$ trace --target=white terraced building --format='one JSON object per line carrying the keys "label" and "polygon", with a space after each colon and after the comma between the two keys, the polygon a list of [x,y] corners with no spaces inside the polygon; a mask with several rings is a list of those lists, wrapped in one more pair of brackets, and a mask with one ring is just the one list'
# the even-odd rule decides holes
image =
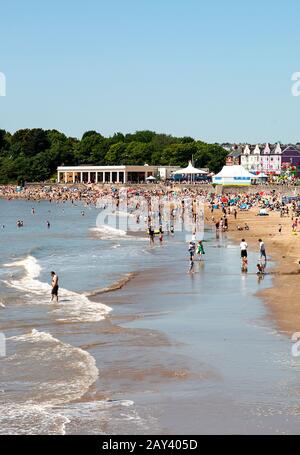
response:
{"label": "white terraced building", "polygon": [[168,179],[173,171],[175,171],[180,168],[177,166],[153,166],[145,164],[146,165],[127,165],[105,166],[90,166],[86,165],[78,166],[59,166],[57,169],[57,182],[60,183],[138,183],[145,182],[148,177],[159,177],[163,180]]}
{"label": "white terraced building", "polygon": [[272,173],[276,174],[280,174],[281,170],[282,160],[282,150],[279,142],[272,151],[268,143],[261,149],[259,145],[255,145],[254,149],[250,149],[249,145],[246,145],[241,155],[241,165],[249,171],[254,172],[263,172],[267,174]]}

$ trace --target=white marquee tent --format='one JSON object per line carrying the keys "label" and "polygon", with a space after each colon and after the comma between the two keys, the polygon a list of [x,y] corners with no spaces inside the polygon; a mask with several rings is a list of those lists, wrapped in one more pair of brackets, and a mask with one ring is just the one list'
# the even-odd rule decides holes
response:
{"label": "white marquee tent", "polygon": [[207,172],[201,170],[196,168],[192,165],[191,161],[189,161],[188,166],[185,168],[179,169],[172,174],[176,174],[191,175],[202,174],[207,174]]}
{"label": "white marquee tent", "polygon": [[195,168],[192,164],[190,160],[186,168],[179,169],[172,174],[175,175],[182,175],[190,177],[190,179],[192,182],[194,174],[195,175],[207,175],[208,173],[202,170]]}
{"label": "white marquee tent", "polygon": [[262,172],[258,174],[257,177],[257,178],[261,179],[260,178],[264,179],[268,179],[268,175],[266,175],[266,174]]}
{"label": "white marquee tent", "polygon": [[222,170],[217,174],[213,178],[213,183],[221,185],[228,185],[233,186],[231,185],[240,186],[251,185],[251,181],[257,178],[257,177],[246,170],[243,166],[239,165],[226,165],[228,166],[223,166]]}

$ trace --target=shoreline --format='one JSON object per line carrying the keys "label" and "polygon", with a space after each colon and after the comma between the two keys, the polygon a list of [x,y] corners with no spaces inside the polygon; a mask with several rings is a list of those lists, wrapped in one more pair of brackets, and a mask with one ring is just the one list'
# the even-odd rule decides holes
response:
{"label": "shoreline", "polygon": [[[148,407],[153,410],[153,415],[167,434],[170,430],[169,423],[178,434],[188,415],[199,421],[203,432],[208,431],[207,416],[213,424],[222,424],[219,418],[220,402],[222,408],[227,406],[229,412],[236,408],[236,403],[231,401],[228,386],[233,393],[231,370],[228,366],[228,360],[233,368],[243,360],[243,354],[237,348],[232,355],[232,348],[236,348],[236,339],[242,347],[248,342],[250,333],[252,340],[252,355],[258,351],[261,341],[266,342],[270,350],[274,339],[268,341],[268,335],[264,329],[261,337],[255,330],[255,321],[262,315],[265,321],[268,316],[261,296],[256,299],[257,284],[255,275],[247,280],[251,294],[247,293],[248,309],[238,296],[242,288],[239,267],[239,254],[237,248],[207,250],[207,260],[201,262],[195,261],[195,275],[186,275],[188,263],[187,246],[183,237],[181,242],[176,240],[170,250],[165,247],[154,249],[156,253],[168,251],[168,262],[155,260],[155,253],[150,268],[139,267],[132,269],[139,271],[122,274],[120,279],[103,288],[86,287],[82,293],[91,295],[91,300],[111,306],[114,310],[99,327],[95,324],[91,331],[89,323],[80,328],[69,326],[66,332],[63,325],[52,326],[51,334],[63,342],[87,351],[95,360],[101,374],[93,386],[69,408],[85,406],[84,402],[110,401],[118,402],[129,399],[134,403],[134,412],[138,412],[143,418]],[[239,244],[241,235],[246,235],[251,251],[257,248],[257,236],[261,235],[266,242],[267,250],[275,258],[275,248],[271,243],[273,239],[258,233],[260,228],[266,233],[268,222],[276,230],[277,213],[265,218],[255,217],[255,209],[249,212],[239,213],[236,223],[248,218],[251,231],[244,233],[236,231],[233,217],[229,216],[229,232],[224,234],[224,243]],[[255,398],[241,386],[240,410],[246,404],[255,410]],[[215,273],[220,263],[220,256],[230,269],[229,274],[223,264],[222,286],[214,290]],[[261,387],[261,381],[251,374],[253,363],[261,362],[255,357],[249,367],[249,383],[253,389]],[[168,399],[176,395],[176,406],[182,410],[174,421],[174,406]],[[214,227],[207,229],[207,240],[218,246],[219,242],[213,238]],[[199,393],[203,397],[202,409],[194,408],[193,401]],[[229,418],[226,432],[231,433],[234,421]],[[222,300],[223,291],[228,293],[228,299],[225,306]],[[76,425],[72,420],[66,432],[71,432]],[[267,381],[272,372],[262,370]],[[221,211],[215,211],[215,219],[221,217]],[[210,391],[220,393],[215,400]],[[237,413],[239,420],[244,416],[239,409]],[[266,277],[267,285],[272,285],[271,280]],[[255,300],[254,311],[250,304]],[[238,430],[243,433],[243,423]],[[173,255],[178,259],[170,262]],[[254,420],[251,427],[256,431]],[[251,254],[253,264],[256,256]],[[273,318],[269,325],[274,326]],[[145,387],[149,394],[144,395]],[[243,376],[239,382],[243,385]],[[285,273],[289,270],[280,270]]]}
{"label": "shoreline", "polygon": [[[299,225],[297,235],[292,234],[291,226],[292,222],[290,216],[280,217],[279,212],[269,212],[269,216],[265,217],[256,216],[258,209],[257,205],[247,211],[239,211],[236,221],[232,215],[228,215],[229,227],[227,233],[234,242],[239,243],[244,236],[250,248],[258,251],[258,239],[262,238],[266,245],[267,254],[275,264],[267,273],[272,275],[273,287],[259,292],[258,296],[263,298],[270,315],[273,319],[279,331],[291,334],[300,330],[300,310],[297,306],[300,292],[298,288],[297,276],[300,272],[299,262],[300,258]],[[15,193],[15,186],[0,186],[0,198],[10,201],[15,200],[20,200],[36,202],[47,200],[54,203],[77,202],[84,204],[94,204],[102,196],[110,192],[110,187],[87,185],[81,186],[78,192],[70,191],[71,186],[65,192],[62,185],[50,185],[54,191],[50,194],[42,190],[47,184],[28,185],[25,193]],[[205,216],[208,226],[213,224],[211,217],[214,216],[216,220],[222,217],[222,209],[215,209],[212,214],[209,209],[209,203],[205,202]],[[279,193],[292,192],[297,193],[297,187],[278,187]],[[250,231],[240,231],[236,229],[239,223],[242,227],[246,222],[250,227]],[[192,187],[194,191],[204,191],[209,190],[205,185]],[[106,289],[97,289],[91,292],[103,294],[110,291],[110,287]],[[149,186],[145,187],[150,191],[159,189],[161,185]],[[175,187],[163,187],[166,192],[175,191]],[[3,193],[3,188],[9,188],[12,192],[8,194]],[[262,188],[249,188],[249,194]],[[282,233],[278,234],[278,224],[282,224]],[[127,283],[125,279],[125,283],[121,283],[121,287]],[[227,190],[229,194],[233,190]],[[271,187],[265,189],[270,191]],[[184,186],[180,190],[184,191]],[[35,192],[31,192],[35,187]]]}
{"label": "shoreline", "polygon": [[[297,235],[292,234],[291,224],[292,224],[290,217],[280,217],[279,212],[270,212],[268,217],[263,217],[257,216],[258,208],[254,207],[247,211],[239,211],[236,220],[230,214],[229,221],[229,227],[227,233],[231,240],[238,244],[243,237],[247,242],[251,251],[255,250],[259,255],[258,240],[261,237],[266,246],[267,257],[271,259],[272,265],[266,273],[271,276],[273,285],[269,288],[258,292],[256,295],[263,300],[268,313],[266,316],[271,318],[279,332],[290,335],[300,330],[300,306],[296,304],[300,299],[299,282],[300,266],[299,262],[300,258],[300,243],[299,238],[300,232],[298,228]],[[243,226],[245,222],[250,226],[250,231],[237,231],[237,225]],[[215,209],[214,214],[216,219],[221,218],[222,214],[221,209]],[[278,232],[279,224],[283,225],[281,234]],[[211,218],[211,213],[205,215]]]}

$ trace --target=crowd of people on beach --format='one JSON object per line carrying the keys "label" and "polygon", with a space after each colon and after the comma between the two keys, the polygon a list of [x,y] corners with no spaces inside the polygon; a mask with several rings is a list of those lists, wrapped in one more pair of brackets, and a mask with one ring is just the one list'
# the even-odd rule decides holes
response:
{"label": "crowd of people on beach", "polygon": [[[292,233],[296,235],[299,223],[300,209],[300,193],[295,190],[293,196],[287,197],[285,192],[281,191],[280,187],[261,191],[234,191],[218,194],[214,189],[201,186],[187,186],[168,183],[164,185],[137,185],[125,188],[126,200],[126,207],[138,225],[144,222],[151,246],[155,245],[155,238],[158,237],[159,243],[163,243],[165,235],[174,235],[176,222],[189,219],[191,227],[191,238],[188,245],[189,263],[189,273],[194,273],[194,263],[196,256],[201,262],[205,254],[203,239],[197,238],[197,225],[205,222],[214,226],[217,236],[229,230],[229,219],[235,230],[247,232],[251,229],[248,223],[239,221],[238,213],[256,209],[257,216],[265,216],[272,212],[278,212],[280,218],[287,217],[291,219]],[[108,206],[107,198],[113,201],[114,209],[119,210],[124,200],[124,189],[116,186],[91,184],[81,185],[27,185],[21,189],[11,185],[0,186],[0,197],[8,200],[23,199],[37,203],[43,200],[47,200],[51,203],[64,203],[69,202],[76,205],[93,206],[104,209]],[[257,265],[257,274],[264,275],[267,260],[265,244],[261,238],[258,238],[260,259]],[[247,241],[243,237],[240,244],[242,267],[242,272],[247,272],[248,266]],[[24,220],[17,220],[16,224],[19,229],[24,226]],[[283,224],[279,223],[278,232],[281,234]],[[167,218],[164,211],[166,204],[168,208]],[[50,222],[46,219],[46,227],[50,228]],[[153,198],[157,201],[157,205],[153,207]],[[32,206],[32,216],[36,209]],[[81,209],[81,216],[86,213]],[[199,197],[202,204],[198,205]]]}
{"label": "crowd of people on beach", "polygon": [[[259,246],[259,261],[257,264],[257,274],[260,275],[264,275],[267,262],[267,260],[265,244],[261,238],[259,240],[258,238]],[[241,259],[242,263],[241,268],[242,272],[247,272],[248,270],[248,245],[245,239],[243,238],[240,243]]]}

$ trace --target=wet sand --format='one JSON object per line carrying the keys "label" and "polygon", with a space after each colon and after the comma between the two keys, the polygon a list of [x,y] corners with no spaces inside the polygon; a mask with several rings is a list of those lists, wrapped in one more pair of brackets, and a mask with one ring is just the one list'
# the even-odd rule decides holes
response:
{"label": "wet sand", "polygon": [[[72,421],[64,423],[64,431],[68,434],[87,434],[104,432],[108,434],[164,434],[269,433],[298,433],[298,380],[300,367],[291,356],[289,341],[274,330],[276,316],[269,306],[253,295],[263,287],[259,295],[270,292],[271,282],[277,275],[269,275],[259,284],[255,272],[256,255],[258,251],[257,238],[262,237],[272,260],[276,259],[272,245],[273,237],[266,234],[267,223],[276,234],[276,217],[259,218],[249,211],[240,215],[236,223],[248,222],[251,231],[236,232],[233,217],[230,217],[230,231],[217,239],[212,231],[207,233],[206,256],[203,262],[195,261],[195,275],[187,275],[188,263],[187,243],[179,232],[165,244],[145,251],[135,273],[127,273],[111,285],[100,287],[101,281],[93,280],[92,286],[82,289],[83,296],[90,295],[93,302],[106,304],[114,310],[100,321],[56,320],[55,316],[42,319],[37,328],[52,333],[61,349],[71,349],[70,359],[77,348],[88,352],[88,360],[94,359],[99,372],[98,378],[80,398],[59,408],[59,412]],[[249,272],[246,276],[240,273],[239,244],[241,236],[245,236],[250,244]],[[121,259],[122,248],[115,257],[115,264]],[[288,270],[273,269],[275,273],[289,273]],[[24,314],[31,321],[31,314],[28,309]],[[127,400],[134,404],[127,408]],[[59,367],[58,376],[64,373]],[[69,379],[63,390],[69,385]]]}
{"label": "wet sand", "polygon": [[[119,352],[101,374],[101,379],[116,385],[116,389],[129,393],[131,399],[135,402],[140,416],[149,410],[158,422],[160,434],[250,434],[297,433],[298,422],[294,415],[300,411],[292,408],[289,400],[283,404],[283,392],[293,397],[294,391],[290,384],[282,392],[281,388],[290,374],[289,368],[281,370],[281,362],[290,362],[289,343],[278,335],[271,320],[267,321],[264,306],[260,299],[251,296],[251,289],[254,293],[261,287],[271,286],[270,276],[266,277],[262,284],[258,286],[256,274],[251,270],[247,276],[241,276],[239,268],[239,248],[229,241],[226,234],[219,240],[212,238],[205,244],[208,262],[196,263],[195,276],[187,275],[188,261],[184,254],[186,249],[182,249],[182,260],[163,268],[141,271],[121,289],[101,295],[101,301],[115,310],[110,314],[111,323],[122,326],[128,337],[127,341],[119,339],[115,347]],[[283,414],[290,417],[290,421],[282,419]],[[255,261],[255,255],[250,253],[251,262]],[[134,315],[133,319],[127,318],[128,314]]]}
{"label": "wet sand", "polygon": [[[261,238],[265,243],[267,255],[275,264],[268,267],[267,272],[271,273],[273,278],[273,286],[258,293],[258,296],[263,298],[267,308],[269,317],[273,320],[276,325],[277,329],[289,335],[300,330],[300,296],[299,279],[300,267],[299,263],[300,257],[300,230],[298,225],[297,235],[293,235],[291,226],[292,224],[291,217],[280,217],[280,212],[269,212],[269,216],[257,216],[258,208],[253,208],[248,211],[239,211],[236,221],[232,215],[228,216],[229,224],[228,234],[232,240],[238,244],[244,237],[248,243],[250,251],[257,251],[257,258],[259,255],[258,239]],[[245,222],[249,225],[250,231],[237,231],[237,225],[244,226]],[[214,216],[216,220],[222,217],[221,210],[214,210]],[[211,218],[210,212],[207,208],[206,215],[209,221]],[[279,225],[282,224],[282,232],[279,234]]]}

